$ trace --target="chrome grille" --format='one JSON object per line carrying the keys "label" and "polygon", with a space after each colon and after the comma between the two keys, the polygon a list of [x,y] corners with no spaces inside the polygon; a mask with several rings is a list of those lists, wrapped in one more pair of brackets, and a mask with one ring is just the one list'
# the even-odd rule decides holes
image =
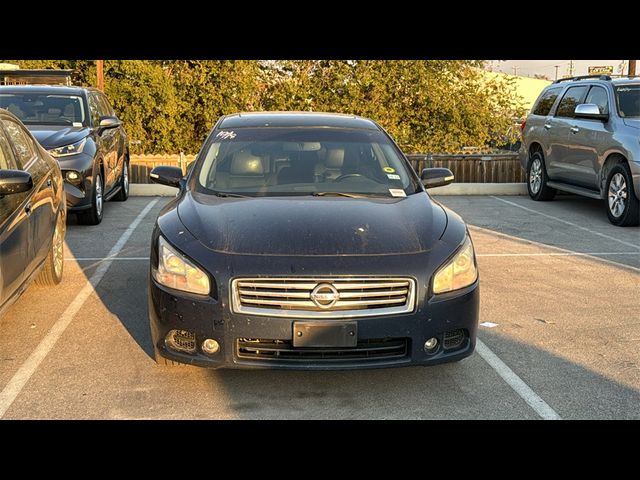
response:
{"label": "chrome grille", "polygon": [[307,318],[346,318],[387,315],[411,312],[415,304],[415,280],[408,278],[365,277],[361,278],[333,277],[335,278],[245,278],[233,279],[231,287],[233,312],[269,316]]}

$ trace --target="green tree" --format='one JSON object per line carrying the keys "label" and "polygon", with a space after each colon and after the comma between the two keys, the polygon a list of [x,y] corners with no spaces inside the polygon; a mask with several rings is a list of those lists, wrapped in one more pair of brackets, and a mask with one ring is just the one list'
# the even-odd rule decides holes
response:
{"label": "green tree", "polygon": [[259,89],[258,64],[254,61],[233,61],[182,60],[166,62],[166,66],[172,78],[179,109],[179,116],[176,120],[177,124],[177,135],[174,142],[174,149],[190,152],[197,152],[208,133],[221,115],[244,111],[255,111],[259,104]]}
{"label": "green tree", "polygon": [[110,60],[105,62],[105,91],[118,115],[124,123],[129,138],[135,142],[130,146],[132,153],[158,153],[175,152],[179,138],[177,122],[180,112],[172,76],[162,61]]}

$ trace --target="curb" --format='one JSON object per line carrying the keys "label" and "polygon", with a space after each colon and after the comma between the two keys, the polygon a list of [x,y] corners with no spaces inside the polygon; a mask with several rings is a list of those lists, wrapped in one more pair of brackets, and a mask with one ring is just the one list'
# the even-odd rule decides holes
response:
{"label": "curb", "polygon": [[[447,186],[429,189],[430,195],[527,195],[527,189],[526,184],[522,183],[454,183]],[[176,195],[178,189],[156,184],[130,184],[130,196],[153,196],[172,197]]]}
{"label": "curb", "polygon": [[175,188],[157,184],[135,184],[130,184],[129,196],[153,196],[172,197],[176,196],[178,190]]}
{"label": "curb", "polygon": [[429,194],[434,195],[522,195],[528,195],[527,187],[525,183],[454,183],[447,186],[433,188],[428,190]]}

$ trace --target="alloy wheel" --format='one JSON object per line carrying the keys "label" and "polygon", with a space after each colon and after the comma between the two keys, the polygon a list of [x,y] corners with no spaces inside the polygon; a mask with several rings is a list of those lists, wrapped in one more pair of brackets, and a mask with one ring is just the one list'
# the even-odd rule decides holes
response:
{"label": "alloy wheel", "polygon": [[53,241],[53,264],[55,275],[59,278],[62,274],[63,265],[64,257],[64,238],[63,234],[64,230],[64,221],[61,216],[58,219],[54,232]]}
{"label": "alloy wheel", "polygon": [[610,180],[608,192],[608,203],[611,214],[616,218],[621,216],[625,210],[627,199],[627,185],[624,176],[620,173],[615,173]]}
{"label": "alloy wheel", "polygon": [[103,204],[103,200],[102,183],[100,175],[96,175],[95,182],[96,199],[95,197],[96,205],[96,211],[99,218],[102,214]]}
{"label": "alloy wheel", "polygon": [[530,170],[529,177],[529,181],[531,192],[535,194],[539,192],[542,182],[542,166],[541,162],[539,158],[533,158]]}

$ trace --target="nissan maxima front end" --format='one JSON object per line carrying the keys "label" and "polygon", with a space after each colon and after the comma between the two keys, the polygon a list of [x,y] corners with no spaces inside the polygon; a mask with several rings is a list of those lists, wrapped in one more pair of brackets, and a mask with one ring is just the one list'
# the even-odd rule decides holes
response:
{"label": "nissan maxima front end", "polygon": [[184,363],[207,367],[322,369],[367,368],[433,364],[460,360],[474,351],[479,312],[479,279],[473,244],[462,218],[431,199],[424,188],[450,183],[454,178],[447,169],[426,169],[420,180],[390,136],[371,120],[347,115],[291,113],[256,113],[225,116],[218,121],[186,178],[174,167],[158,167],[151,172],[151,180],[179,188],[178,196],[161,210],[152,236],[149,301],[150,326],[157,360],[162,363]]}

